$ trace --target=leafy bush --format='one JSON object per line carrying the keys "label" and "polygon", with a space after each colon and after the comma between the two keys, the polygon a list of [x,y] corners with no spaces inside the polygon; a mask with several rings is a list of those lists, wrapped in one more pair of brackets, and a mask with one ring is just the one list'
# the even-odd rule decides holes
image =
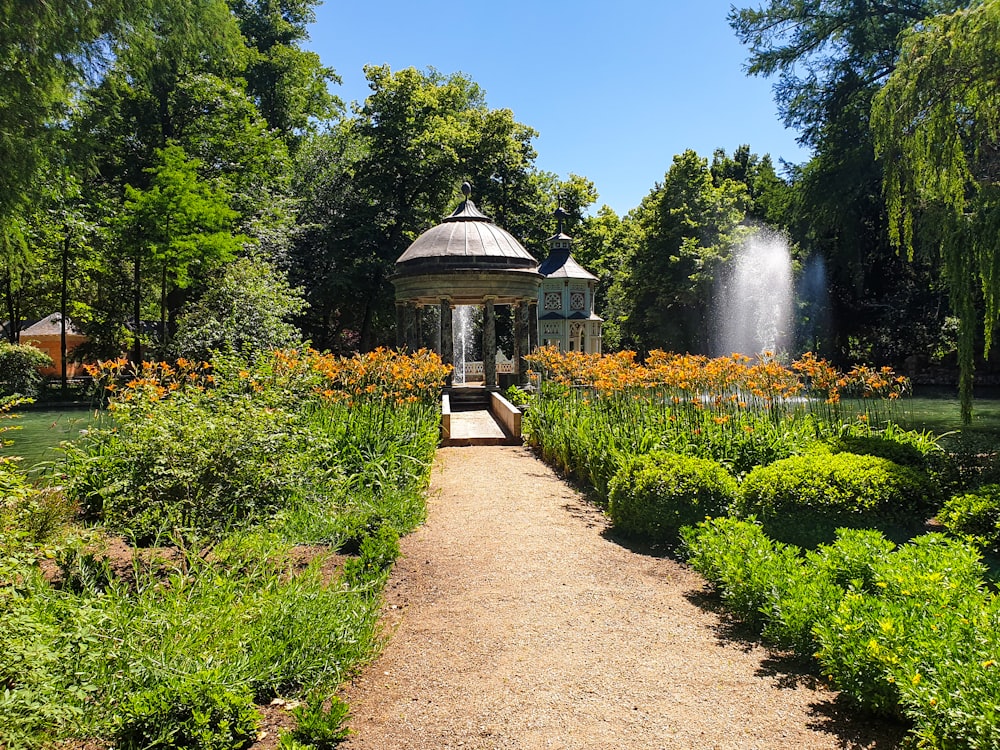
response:
{"label": "leafy bush", "polygon": [[321,694],[314,693],[308,696],[304,704],[292,709],[292,714],[296,720],[296,727],[290,734],[292,739],[316,750],[333,750],[334,747],[348,738],[350,731],[344,724],[350,718],[348,705],[335,696],[330,699],[330,707],[326,708]]}
{"label": "leafy bush", "polygon": [[52,359],[45,353],[33,346],[0,342],[0,382],[3,395],[20,394],[26,396],[35,396],[42,379],[40,368],[53,365]]}
{"label": "leafy bush", "polygon": [[384,525],[375,532],[366,536],[360,544],[359,556],[346,561],[344,567],[344,579],[347,584],[357,586],[382,580],[387,576],[400,553],[398,533],[390,526]]}
{"label": "leafy bush", "polygon": [[702,521],[707,516],[724,515],[737,493],[736,481],[718,464],[710,460],[663,452],[655,452],[631,459],[613,478],[609,486],[609,515],[615,526],[625,532],[657,541],[670,541],[675,539],[681,527]]}
{"label": "leafy bush", "polygon": [[206,359],[215,351],[233,351],[252,360],[270,350],[296,345],[302,340],[301,332],[287,321],[301,314],[308,306],[301,296],[302,290],[291,288],[284,274],[262,259],[240,258],[227,264],[208,281],[207,289],[199,300],[184,307],[178,318],[178,329],[171,344],[180,355]]}
{"label": "leafy bush", "polygon": [[810,546],[832,539],[837,526],[883,528],[896,524],[913,524],[922,522],[937,498],[937,490],[927,476],[911,468],[900,466],[884,458],[842,453],[831,455],[812,454],[785,459],[754,469],[744,480],[735,509],[739,516],[753,515],[759,518],[767,531],[776,537]]}
{"label": "leafy bush", "polygon": [[[991,659],[977,634],[986,613],[995,606],[984,589],[983,577],[985,570],[975,550],[967,544],[953,541],[939,534],[926,534],[872,564],[873,577],[870,586],[851,588],[831,617],[817,623],[814,629],[820,645],[817,655],[824,671],[844,694],[865,710],[894,716],[903,713],[901,687],[908,682],[915,688],[922,680],[934,681],[960,663],[967,672],[971,661]],[[916,715],[934,714],[925,703],[917,707]],[[966,709],[978,711],[973,705],[965,705]],[[1000,694],[1000,682],[994,686]]]}
{"label": "leafy bush", "polygon": [[798,564],[797,549],[771,540],[755,522],[731,518],[713,518],[697,525],[683,528],[681,534],[684,544],[684,554],[689,564],[706,578],[720,594],[730,611],[743,622],[759,629],[765,622],[764,614],[768,609],[768,601],[775,583],[787,580]]}
{"label": "leafy bush", "polygon": [[117,746],[123,750],[144,750],[148,748],[187,750],[238,750],[249,746],[256,738],[256,728],[260,718],[249,692],[228,688],[221,673],[206,671],[177,678],[166,684],[132,695],[127,701],[116,737]]}
{"label": "leafy bush", "polygon": [[957,485],[959,478],[958,468],[952,456],[945,452],[938,439],[930,433],[902,429],[891,423],[880,431],[873,431],[867,427],[852,426],[843,428],[840,435],[828,439],[823,445],[835,453],[851,453],[859,455],[869,455],[887,459],[897,464],[924,472],[943,490]]}
{"label": "leafy bush", "polygon": [[937,516],[941,523],[952,533],[971,537],[979,544],[995,552],[1000,551],[1000,485],[996,484],[985,485],[974,491],[954,496],[947,501]]}
{"label": "leafy bush", "polygon": [[924,465],[924,455],[915,446],[886,438],[878,434],[856,435],[847,434],[831,438],[826,442],[834,453],[848,453],[859,455],[875,456],[889,460],[899,465],[922,469]]}
{"label": "leafy bush", "polygon": [[683,530],[689,562],[711,582],[735,616],[760,629],[765,642],[794,650],[801,658],[818,657],[820,669],[844,697],[869,712],[912,720],[915,745],[953,750],[1000,747],[1000,600],[984,586],[984,568],[974,547],[938,534],[923,535],[898,548],[876,531],[841,529],[835,542],[800,556],[797,549],[769,539],[757,524],[721,517]]}
{"label": "leafy bush", "polygon": [[532,400],[532,395],[526,390],[516,385],[511,385],[505,392],[505,396],[510,403],[519,408],[524,407],[530,404]]}
{"label": "leafy bush", "polygon": [[195,530],[218,534],[226,529],[261,519],[287,501],[305,476],[304,447],[292,413],[243,401],[218,401],[202,395],[164,400],[154,409],[114,411],[114,425],[89,431],[79,443],[69,448],[67,492],[80,503],[90,518],[103,520],[108,526],[145,545],[158,537]]}
{"label": "leafy bush", "polygon": [[819,645],[815,632],[816,624],[825,620],[836,610],[846,591],[873,581],[874,570],[896,546],[877,531],[840,528],[833,543],[821,545],[815,550],[806,552],[797,567],[792,569],[787,578],[774,580],[763,612],[766,620],[762,633],[764,640],[774,645],[793,650],[801,659],[812,659]]}

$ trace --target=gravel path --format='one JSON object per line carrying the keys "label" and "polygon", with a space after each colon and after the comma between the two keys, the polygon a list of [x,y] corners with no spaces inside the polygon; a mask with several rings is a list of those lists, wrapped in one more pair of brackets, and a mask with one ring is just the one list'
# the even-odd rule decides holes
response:
{"label": "gravel path", "polygon": [[523,447],[440,448],[434,468],[427,523],[402,541],[403,555],[386,590],[386,621],[393,634],[382,656],[344,690],[352,707],[354,736],[341,747],[350,750],[542,749],[653,749],[894,748],[902,728],[854,720],[834,703],[835,695],[807,676],[791,672],[764,649],[731,636],[697,575],[674,561],[636,553],[608,538],[604,516]]}

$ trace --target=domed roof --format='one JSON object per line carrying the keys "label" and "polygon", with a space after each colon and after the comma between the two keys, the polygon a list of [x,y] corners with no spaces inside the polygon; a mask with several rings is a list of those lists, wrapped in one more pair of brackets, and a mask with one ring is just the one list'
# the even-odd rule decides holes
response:
{"label": "domed roof", "polygon": [[493,223],[468,197],[470,190],[467,183],[462,187],[467,197],[456,210],[439,224],[421,234],[396,261],[396,271],[399,276],[449,270],[468,270],[535,269],[539,263],[511,234]]}

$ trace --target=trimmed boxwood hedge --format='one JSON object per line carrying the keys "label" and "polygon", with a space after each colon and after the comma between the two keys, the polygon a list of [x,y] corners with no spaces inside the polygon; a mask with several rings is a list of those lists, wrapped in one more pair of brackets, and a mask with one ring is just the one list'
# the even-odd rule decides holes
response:
{"label": "trimmed boxwood hedge", "polygon": [[719,464],[712,460],[665,452],[653,452],[631,459],[619,470],[609,484],[609,515],[616,528],[628,534],[659,542],[675,541],[680,527],[703,521],[706,517],[726,514],[738,491],[735,479]]}
{"label": "trimmed boxwood hedge", "polygon": [[773,537],[809,546],[832,540],[837,526],[887,528],[912,526],[922,523],[934,508],[938,498],[937,485],[922,472],[876,456],[845,453],[832,454],[818,453],[784,459],[755,469],[745,478],[734,511],[740,516],[755,515]]}

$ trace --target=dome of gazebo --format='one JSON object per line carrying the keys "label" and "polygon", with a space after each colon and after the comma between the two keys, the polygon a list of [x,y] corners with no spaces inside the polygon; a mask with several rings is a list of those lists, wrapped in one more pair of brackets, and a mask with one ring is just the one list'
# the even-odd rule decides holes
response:
{"label": "dome of gazebo", "polygon": [[391,279],[396,289],[396,300],[423,304],[436,303],[446,298],[454,304],[480,304],[487,298],[501,305],[534,298],[541,280],[537,261],[513,235],[495,224],[477,208],[469,196],[471,189],[466,182],[462,188],[467,198],[439,224],[422,233],[396,261],[394,274]]}
{"label": "dome of gazebo", "polygon": [[396,273],[403,275],[449,270],[536,269],[538,262],[513,235],[495,224],[477,208],[471,199],[466,198],[451,215],[445,217],[443,222],[422,233],[396,261]]}

